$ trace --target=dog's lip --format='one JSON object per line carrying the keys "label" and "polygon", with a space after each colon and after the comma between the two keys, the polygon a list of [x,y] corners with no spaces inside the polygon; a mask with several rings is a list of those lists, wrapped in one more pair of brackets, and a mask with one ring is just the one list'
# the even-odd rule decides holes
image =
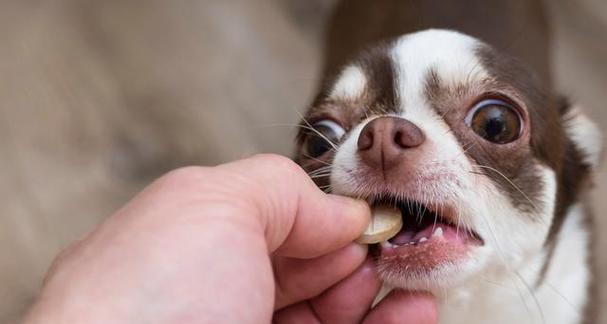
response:
{"label": "dog's lip", "polygon": [[382,243],[379,247],[376,260],[381,273],[389,277],[398,276],[411,277],[419,279],[438,270],[441,275],[447,274],[440,269],[463,263],[470,257],[470,253],[477,245],[468,243],[465,239],[454,239],[452,234],[450,239],[440,235],[433,236],[422,242],[394,247],[395,246],[386,246],[387,243]]}
{"label": "dog's lip", "polygon": [[[389,268],[393,270],[398,269],[399,274],[403,269],[419,274],[431,271],[445,265],[458,263],[466,259],[470,251],[476,247],[484,245],[484,240],[473,230],[463,226],[458,221],[458,215],[452,204],[444,203],[427,204],[411,199],[399,199],[388,196],[381,196],[381,198],[373,197],[367,200],[371,206],[390,203],[397,206],[401,209],[404,225],[401,231],[395,236],[386,242],[379,244],[374,249],[379,265],[385,269]],[[421,221],[411,220],[415,209],[407,211],[405,206],[408,204],[417,204],[419,208],[423,208]]]}

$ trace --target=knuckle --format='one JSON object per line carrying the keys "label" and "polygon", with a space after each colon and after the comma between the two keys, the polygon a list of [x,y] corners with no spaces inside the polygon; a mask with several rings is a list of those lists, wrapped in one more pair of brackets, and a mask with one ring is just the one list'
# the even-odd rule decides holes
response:
{"label": "knuckle", "polygon": [[275,171],[275,172],[287,174],[298,174],[303,172],[300,166],[291,159],[287,157],[281,155],[275,154],[260,154],[252,157],[261,163],[271,165]]}
{"label": "knuckle", "polygon": [[205,167],[197,166],[184,166],[186,167],[181,167],[171,171],[166,174],[166,176],[170,178],[179,180],[195,178],[200,177],[203,173],[207,172]]}
{"label": "knuckle", "polygon": [[205,167],[195,166],[186,166],[171,171],[166,174],[160,178],[159,183],[161,188],[167,188],[174,189],[191,187],[204,182],[204,178],[207,177],[208,171],[209,168]]}
{"label": "knuckle", "polygon": [[68,267],[67,263],[68,264],[80,250],[83,243],[84,239],[82,239],[71,243],[60,251],[51,262],[51,263],[44,277],[42,282],[43,286],[47,285],[47,284],[64,266]]}

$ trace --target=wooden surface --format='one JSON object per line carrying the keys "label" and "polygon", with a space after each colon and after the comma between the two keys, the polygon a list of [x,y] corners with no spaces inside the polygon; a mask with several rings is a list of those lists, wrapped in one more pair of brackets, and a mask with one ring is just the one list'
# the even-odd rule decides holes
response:
{"label": "wooden surface", "polygon": [[[139,1],[135,0],[75,1],[0,0],[0,323],[14,323],[31,301],[52,258],[63,246],[82,235],[118,207],[153,178],[174,167],[190,164],[213,164],[259,152],[290,154],[294,126],[301,110],[311,98],[320,70],[320,26],[330,6],[324,1],[269,0]],[[559,85],[564,92],[585,105],[599,124],[607,125],[604,93],[607,88],[607,6],[600,0],[577,1],[575,5],[563,0],[553,3],[552,15],[557,33],[555,71]],[[598,199],[599,229],[607,229],[607,219],[600,214],[607,208],[607,199]],[[607,174],[603,171],[598,182],[600,197],[606,197]],[[603,273],[607,270],[607,257],[599,259]],[[599,243],[603,251],[607,248],[607,238]]]}

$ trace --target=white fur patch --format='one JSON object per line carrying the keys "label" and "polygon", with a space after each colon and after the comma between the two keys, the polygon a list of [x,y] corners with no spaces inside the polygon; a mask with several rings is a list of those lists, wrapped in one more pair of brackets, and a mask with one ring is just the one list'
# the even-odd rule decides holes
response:
{"label": "white fur patch", "polygon": [[397,85],[403,110],[418,110],[426,107],[423,98],[426,77],[432,68],[436,71],[441,81],[448,85],[452,85],[462,82],[471,82],[485,79],[489,76],[483,68],[475,54],[475,50],[479,43],[476,39],[457,32],[445,30],[428,30],[408,35],[398,40],[392,51],[392,55],[396,68]]}
{"label": "white fur patch", "polygon": [[564,116],[565,124],[565,128],[568,135],[580,150],[584,157],[586,163],[593,167],[597,167],[603,159],[602,134],[597,125],[586,116],[579,107],[574,107]]}
{"label": "white fur patch", "polygon": [[344,69],[341,73],[336,84],[334,86],[331,92],[331,97],[346,99],[355,99],[361,96],[365,89],[367,82],[367,77],[363,72],[360,67],[355,66],[351,65]]}
{"label": "white fur patch", "polygon": [[578,323],[582,317],[587,299],[587,290],[590,278],[590,271],[587,260],[589,253],[588,247],[589,241],[589,234],[584,223],[586,216],[581,206],[575,204],[569,211],[561,232],[558,236],[558,241],[549,270],[544,283],[538,290],[537,297],[542,300],[546,319],[546,323]]}

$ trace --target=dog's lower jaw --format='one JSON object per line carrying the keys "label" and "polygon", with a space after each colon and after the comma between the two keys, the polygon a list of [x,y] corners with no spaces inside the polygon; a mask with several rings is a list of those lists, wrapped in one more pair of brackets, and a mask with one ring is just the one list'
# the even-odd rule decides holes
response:
{"label": "dog's lower jaw", "polygon": [[482,275],[460,286],[448,289],[439,297],[439,322],[448,324],[521,323],[577,324],[582,323],[593,323],[588,320],[588,292],[591,276],[589,261],[590,233],[586,223],[588,216],[582,206],[574,205],[569,210],[564,224],[557,238],[556,245],[546,272],[542,275],[542,269],[548,253],[538,255],[522,268],[509,271],[505,274],[493,277]]}

